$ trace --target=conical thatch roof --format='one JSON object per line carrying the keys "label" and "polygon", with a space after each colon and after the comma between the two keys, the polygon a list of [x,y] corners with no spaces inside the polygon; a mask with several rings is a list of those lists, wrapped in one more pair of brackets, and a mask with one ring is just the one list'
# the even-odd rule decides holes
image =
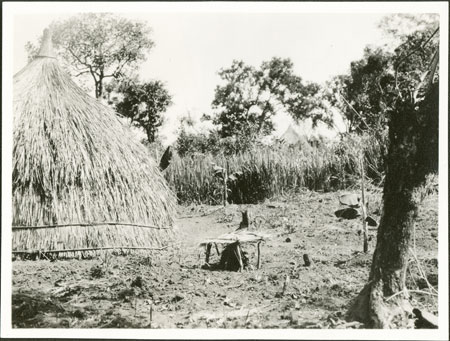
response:
{"label": "conical thatch roof", "polygon": [[14,76],[14,95],[13,190],[13,252],[95,248],[156,248],[167,245],[173,234],[172,230],[175,207],[175,200],[155,162],[151,159],[145,147],[136,140],[130,130],[122,124],[113,111],[85,93],[72,81],[53,56],[50,37],[44,33],[44,41],[38,57]]}
{"label": "conical thatch roof", "polygon": [[301,134],[298,134],[292,125],[293,124],[290,124],[286,131],[283,134],[279,139],[287,144],[295,144],[301,141],[302,139],[300,135]]}

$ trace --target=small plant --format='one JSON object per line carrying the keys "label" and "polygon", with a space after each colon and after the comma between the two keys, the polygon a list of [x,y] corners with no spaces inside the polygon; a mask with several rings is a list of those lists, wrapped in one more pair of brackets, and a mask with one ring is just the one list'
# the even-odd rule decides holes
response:
{"label": "small plant", "polygon": [[101,278],[105,276],[106,272],[104,268],[98,265],[94,265],[96,266],[91,267],[90,272],[90,276],[93,278]]}
{"label": "small plant", "polygon": [[296,230],[295,224],[294,224],[291,222],[287,222],[285,226],[286,226],[286,230],[288,234],[291,234],[295,232]]}

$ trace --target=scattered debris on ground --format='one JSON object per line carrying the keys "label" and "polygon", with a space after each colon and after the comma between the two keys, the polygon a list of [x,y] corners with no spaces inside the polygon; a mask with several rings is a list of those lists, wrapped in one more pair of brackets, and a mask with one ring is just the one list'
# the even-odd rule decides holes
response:
{"label": "scattered debris on ground", "polygon": [[[351,329],[364,327],[361,323],[345,321],[345,313],[352,299],[357,296],[367,280],[376,240],[376,229],[370,229],[369,254],[362,253],[362,236],[358,235],[361,220],[337,219],[332,212],[337,206],[336,193],[318,193],[310,191],[293,196],[276,198],[259,205],[229,205],[225,207],[181,207],[177,225],[181,234],[179,244],[166,250],[148,255],[112,256],[92,259],[13,261],[12,319],[14,328],[323,328]],[[437,195],[430,195],[424,201],[416,225],[416,259],[412,259],[408,268],[407,284],[413,305],[421,314],[416,316],[418,327],[426,327],[437,314],[437,298],[432,290],[438,290],[437,233]],[[232,260],[224,261],[224,250],[210,252],[209,264],[225,264],[225,269],[201,269],[205,262],[205,248],[198,245],[206,239],[237,232],[244,210],[251,210],[251,219],[254,223],[246,232],[273,236],[264,243],[260,269],[256,269],[257,247],[242,243],[244,269],[240,272],[232,271],[236,265]],[[373,204],[379,194],[373,194],[368,213],[375,221],[379,221],[379,207]]]}

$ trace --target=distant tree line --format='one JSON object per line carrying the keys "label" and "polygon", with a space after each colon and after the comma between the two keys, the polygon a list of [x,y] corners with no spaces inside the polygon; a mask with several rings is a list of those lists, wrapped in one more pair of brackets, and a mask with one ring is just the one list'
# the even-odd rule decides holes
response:
{"label": "distant tree line", "polygon": [[[397,46],[366,47],[362,59],[351,62],[349,74],[338,75],[323,85],[305,81],[294,72],[294,65],[291,59],[275,57],[255,67],[238,60],[233,61],[230,67],[220,69],[218,73],[223,82],[216,87],[211,112],[203,115],[202,120],[210,121],[215,128],[209,133],[199,134],[187,131],[183,125],[179,128],[178,148],[182,154],[191,150],[213,149],[233,145],[232,141],[243,149],[274,131],[273,117],[280,112],[288,113],[296,122],[311,118],[314,126],[321,124],[331,127],[335,124],[331,108],[336,108],[343,115],[347,132],[359,134],[370,133],[385,145],[387,140],[388,113],[395,105],[398,96],[407,96],[417,84],[437,43],[438,35],[434,32],[437,16],[423,14],[419,15],[387,15],[379,26]],[[87,13],[78,15],[51,24],[55,49],[67,70],[85,87],[92,83],[97,98],[103,98],[122,116],[127,118],[146,133],[148,142],[156,142],[158,130],[164,121],[163,114],[172,103],[172,97],[162,82],[157,80],[141,81],[135,72],[156,43],[150,38],[151,30],[145,23],[120,17],[109,13]],[[38,46],[29,42],[26,46],[30,59],[35,58]]]}

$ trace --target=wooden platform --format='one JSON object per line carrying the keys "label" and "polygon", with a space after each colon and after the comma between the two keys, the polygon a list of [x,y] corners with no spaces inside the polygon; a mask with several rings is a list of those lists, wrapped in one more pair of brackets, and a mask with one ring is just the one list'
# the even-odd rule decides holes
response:
{"label": "wooden platform", "polygon": [[240,245],[247,243],[252,244],[256,244],[257,248],[257,269],[259,269],[261,265],[261,243],[265,241],[269,238],[269,235],[254,232],[245,230],[239,230],[234,232],[221,235],[217,237],[213,238],[206,239],[199,244],[205,247],[205,262],[209,265],[209,261],[212,245],[214,245],[218,255],[220,255],[220,252],[218,248],[217,244],[228,245],[234,243],[236,244],[236,255],[239,261],[240,265],[240,272],[243,268],[242,259],[242,251]]}

